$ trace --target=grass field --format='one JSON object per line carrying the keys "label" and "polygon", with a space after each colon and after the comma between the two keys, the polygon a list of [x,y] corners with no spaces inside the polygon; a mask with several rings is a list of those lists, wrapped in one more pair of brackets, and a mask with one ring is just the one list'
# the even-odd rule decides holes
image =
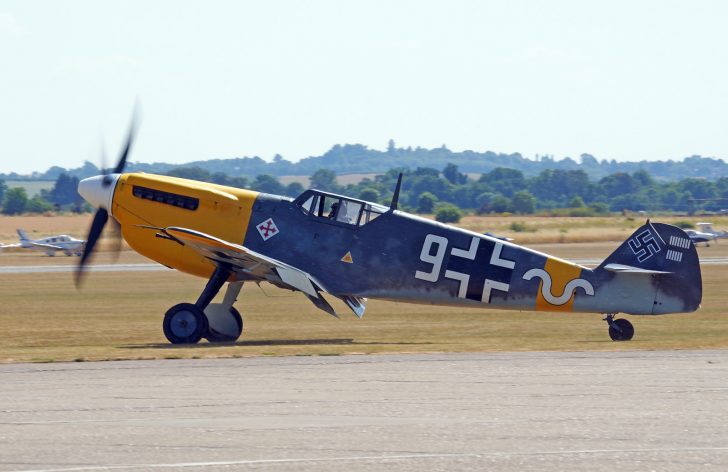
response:
{"label": "grass field", "polygon": [[[236,305],[244,317],[245,331],[238,343],[222,345],[171,346],[160,331],[164,311],[178,302],[195,300],[204,285],[204,280],[174,272],[143,272],[91,273],[82,292],[76,291],[70,274],[0,274],[0,324],[3,334],[0,349],[0,362],[37,362],[124,359],[301,355],[373,354],[387,352],[450,352],[518,350],[622,350],[728,348],[728,292],[724,288],[728,280],[728,265],[703,267],[704,287],[703,306],[697,313],[656,317],[628,317],[636,327],[636,338],[628,343],[615,343],[608,339],[606,325],[599,315],[533,313],[423,306],[370,300],[364,319],[358,320],[342,305],[335,305],[343,315],[340,321],[321,312],[300,294],[276,289],[269,285],[246,285]],[[562,257],[605,257],[616,245],[607,243],[553,244],[534,247]],[[75,262],[75,258],[55,257],[19,253],[0,255],[0,265],[57,264]],[[700,250],[703,255],[724,256],[728,254],[728,243]],[[140,262],[144,258],[125,250],[119,262]],[[97,262],[109,262],[110,255],[100,253]]]}
{"label": "grass field", "polygon": [[[529,313],[422,306],[370,300],[364,320],[357,320],[342,304],[336,307],[344,316],[339,321],[318,310],[301,295],[279,290],[267,284],[245,286],[236,306],[244,315],[245,331],[240,341],[231,345],[211,345],[205,342],[193,347],[169,346],[161,331],[163,312],[180,301],[195,301],[206,281],[174,272],[90,273],[84,290],[76,291],[70,274],[0,274],[0,323],[3,335],[0,362],[239,356],[276,355],[333,355],[358,353],[525,350],[587,350],[728,348],[728,290],[728,266],[703,266],[704,288],[703,308],[695,314],[654,317],[629,317],[638,331],[632,343],[615,343],[609,340],[605,324],[599,315]],[[643,221],[626,217],[598,218],[466,217],[460,225],[479,232],[487,231],[516,238],[516,242],[564,258],[604,258]],[[24,228],[34,237],[62,233],[83,237],[90,221],[90,215],[0,217],[0,242],[16,241],[15,228]],[[74,264],[77,258],[51,257],[26,251],[0,252],[0,266]],[[728,240],[699,250],[703,256],[728,256]],[[148,261],[132,251],[123,251],[119,262],[136,263]],[[99,263],[113,262],[112,254],[100,252],[94,260]],[[535,231],[519,232],[509,229],[516,221]],[[728,227],[725,217],[710,219],[718,229]],[[656,218],[660,221],[688,220],[696,222],[705,218]]]}

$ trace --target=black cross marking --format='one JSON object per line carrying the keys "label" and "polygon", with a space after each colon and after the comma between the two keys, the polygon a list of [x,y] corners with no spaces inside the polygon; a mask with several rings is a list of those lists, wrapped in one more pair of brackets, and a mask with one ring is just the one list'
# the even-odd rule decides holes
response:
{"label": "black cross marking", "polygon": [[[511,283],[510,282],[513,269],[489,264],[495,247],[495,242],[484,239],[480,239],[478,248],[474,260],[452,255],[452,249],[448,249],[448,256],[444,263],[445,269],[456,272],[469,275],[469,281],[465,298],[479,302],[482,300],[484,289],[486,279],[507,284]],[[462,249],[467,250],[470,245],[470,240],[465,244],[459,245]],[[456,283],[453,296],[458,297],[459,284]],[[483,300],[485,302],[489,304],[490,300]],[[500,257],[504,258],[502,252]]]}

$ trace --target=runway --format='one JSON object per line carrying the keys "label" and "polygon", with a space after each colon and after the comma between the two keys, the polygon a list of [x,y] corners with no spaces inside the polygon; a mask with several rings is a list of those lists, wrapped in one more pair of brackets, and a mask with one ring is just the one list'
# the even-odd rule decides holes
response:
{"label": "runway", "polygon": [[265,358],[0,365],[0,471],[213,470],[392,470],[396,471],[457,470],[537,471],[546,470],[612,470],[707,471],[728,470],[728,429],[724,423],[728,405],[728,351],[648,351],[607,353],[502,353]]}
{"label": "runway", "polygon": [[[170,270],[169,268],[157,263],[136,263],[132,264],[99,264],[87,266],[87,270],[93,272],[108,272],[161,271]],[[73,264],[57,264],[59,265],[15,266],[0,266],[0,274],[44,273],[67,273],[74,272],[78,267]],[[700,259],[700,265],[724,265],[728,264],[728,257],[709,257]],[[595,266],[601,263],[602,259],[573,259],[570,261],[581,265],[590,266]]]}

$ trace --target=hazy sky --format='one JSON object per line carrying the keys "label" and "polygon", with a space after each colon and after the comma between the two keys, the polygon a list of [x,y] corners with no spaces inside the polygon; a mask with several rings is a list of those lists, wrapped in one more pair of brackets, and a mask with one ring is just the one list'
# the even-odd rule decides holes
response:
{"label": "hazy sky", "polygon": [[86,160],[98,162],[103,139],[111,160],[115,159],[137,95],[141,102],[142,120],[132,162],[177,162],[258,155],[269,160],[278,152],[290,160],[321,154],[337,143],[359,143],[382,150],[391,137],[400,146],[436,147],[445,144],[451,149],[578,157],[581,152],[616,160],[677,159],[694,154],[728,159],[728,2],[720,1],[394,1],[168,1],[0,1],[0,172],[44,170],[52,165],[76,167]]}

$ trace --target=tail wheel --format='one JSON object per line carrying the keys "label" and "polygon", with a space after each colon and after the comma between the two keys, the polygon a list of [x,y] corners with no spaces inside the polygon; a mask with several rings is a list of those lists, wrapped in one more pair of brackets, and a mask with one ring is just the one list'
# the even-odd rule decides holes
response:
{"label": "tail wheel", "polygon": [[634,335],[634,328],[632,324],[628,320],[624,319],[615,319],[610,323],[609,328],[609,334],[610,338],[614,341],[628,341],[632,339]]}
{"label": "tail wheel", "polygon": [[213,343],[226,342],[234,342],[239,338],[243,330],[243,322],[242,317],[237,309],[231,306],[229,311],[237,326],[237,333],[222,333],[215,331],[213,327],[209,325],[207,333],[205,336],[209,342]]}
{"label": "tail wheel", "polygon": [[181,303],[172,307],[166,312],[163,323],[163,330],[166,337],[172,344],[193,344],[198,342],[208,332],[208,324],[207,319],[203,311],[194,304],[186,303]]}

